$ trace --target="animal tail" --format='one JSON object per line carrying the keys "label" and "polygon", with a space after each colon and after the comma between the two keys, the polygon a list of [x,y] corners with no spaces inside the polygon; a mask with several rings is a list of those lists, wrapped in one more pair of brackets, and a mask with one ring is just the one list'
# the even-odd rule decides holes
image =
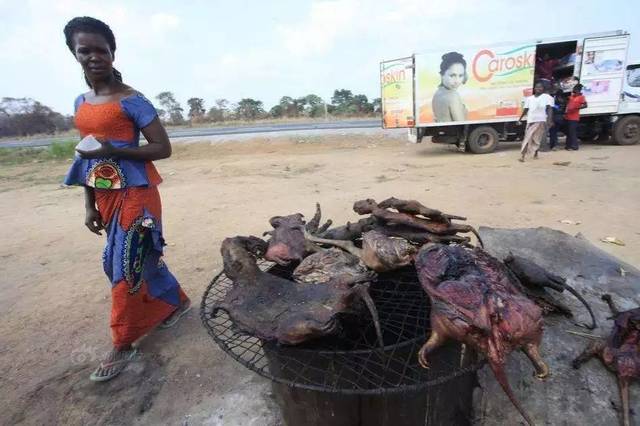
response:
{"label": "animal tail", "polygon": [[383,349],[384,345],[382,333],[377,309],[370,295],[367,287],[362,285],[356,285],[356,290],[361,299],[363,300],[371,314],[374,324],[378,341],[381,349]]}
{"label": "animal tail", "polygon": [[474,227],[470,227],[471,231],[476,237],[481,248],[484,248],[484,244],[482,239],[479,233]]}
{"label": "animal tail", "polygon": [[572,287],[565,283],[564,287],[572,294],[585,306],[589,313],[592,321],[591,325],[587,324],[584,324],[585,327],[591,330],[595,329],[597,324],[596,325],[596,320],[593,312],[590,306],[584,298]]}
{"label": "animal tail", "polygon": [[498,382],[514,406],[518,410],[529,426],[535,426],[534,422],[524,410],[519,401],[516,399],[512,389],[509,384],[504,368],[504,364],[500,364],[492,362],[489,359],[489,364]]}

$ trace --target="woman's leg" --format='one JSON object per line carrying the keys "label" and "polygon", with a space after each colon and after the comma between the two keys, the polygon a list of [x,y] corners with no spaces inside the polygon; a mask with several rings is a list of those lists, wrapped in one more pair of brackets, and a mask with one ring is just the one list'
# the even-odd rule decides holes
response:
{"label": "woman's leg", "polygon": [[130,345],[127,345],[119,347],[114,347],[106,356],[90,376],[90,380],[99,382],[103,381],[107,381],[115,377],[122,372],[128,363],[135,358],[137,351]]}
{"label": "woman's leg", "polygon": [[521,158],[518,160],[524,163],[526,154],[529,148],[530,143],[531,143],[534,131],[534,129],[530,123],[527,123],[527,126],[525,130],[525,134],[521,145]]}

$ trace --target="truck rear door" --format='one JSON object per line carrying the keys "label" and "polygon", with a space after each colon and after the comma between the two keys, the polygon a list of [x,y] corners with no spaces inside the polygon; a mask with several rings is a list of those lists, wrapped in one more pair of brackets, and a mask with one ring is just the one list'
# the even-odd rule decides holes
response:
{"label": "truck rear door", "polygon": [[580,73],[580,81],[584,87],[583,92],[588,104],[588,108],[582,110],[580,114],[599,114],[614,113],[618,111],[625,76],[627,52],[629,43],[629,35],[611,36],[585,39],[583,44]]}
{"label": "truck rear door", "polygon": [[414,104],[413,98],[414,90],[414,62],[413,57],[408,57],[382,62],[380,66],[381,94],[381,102],[383,122],[383,128],[399,128],[414,127],[415,123]]}

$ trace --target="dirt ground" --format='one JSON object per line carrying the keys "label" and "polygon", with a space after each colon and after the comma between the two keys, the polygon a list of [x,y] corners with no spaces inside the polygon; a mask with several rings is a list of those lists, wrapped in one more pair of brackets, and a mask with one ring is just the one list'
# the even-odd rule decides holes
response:
{"label": "dirt ground", "polygon": [[[223,237],[244,234],[262,235],[271,216],[300,212],[310,217],[318,200],[326,217],[338,224],[358,218],[350,209],[354,201],[364,198],[382,199],[391,196],[420,200],[428,206],[468,217],[468,224],[501,227],[551,227],[573,234],[582,233],[589,241],[632,265],[640,266],[640,146],[627,147],[586,145],[578,152],[543,152],[539,160],[520,164],[517,145],[506,145],[493,155],[466,155],[449,146],[405,143],[404,138],[379,134],[318,137],[284,137],[210,143],[175,144],[173,158],[156,163],[164,178],[162,189],[167,263],[197,305],[209,281],[221,268],[219,247]],[[196,309],[173,329],[155,332],[140,343],[145,356],[112,382],[94,385],[87,377],[109,347],[109,287],[101,269],[102,239],[85,230],[82,189],[59,186],[69,162],[4,166],[0,170],[0,310],[2,317],[0,324],[0,423],[5,424],[148,424],[277,425],[279,421],[268,383],[235,363],[213,344],[201,323]],[[615,236],[626,243],[625,247],[599,242],[602,237]],[[564,218],[581,224],[573,225],[560,223]]]}

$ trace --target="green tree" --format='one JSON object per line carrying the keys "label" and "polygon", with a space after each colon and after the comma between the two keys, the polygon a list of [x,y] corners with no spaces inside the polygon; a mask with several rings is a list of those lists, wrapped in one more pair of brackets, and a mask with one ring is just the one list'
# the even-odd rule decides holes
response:
{"label": "green tree", "polygon": [[229,118],[230,113],[229,108],[229,100],[222,98],[215,100],[215,106],[210,109],[207,114],[209,120],[215,122],[222,122]]}
{"label": "green tree", "polygon": [[262,101],[255,100],[251,98],[242,98],[238,104],[235,111],[237,117],[241,119],[250,120],[254,120],[260,117],[265,114]]}
{"label": "green tree", "polygon": [[356,113],[361,114],[367,114],[373,112],[373,105],[369,103],[366,95],[361,94],[353,96],[352,104],[355,108]]}
{"label": "green tree", "polygon": [[371,114],[374,110],[374,104],[369,102],[367,96],[363,94],[354,95],[350,90],[344,89],[334,90],[334,94],[331,99],[332,103],[329,111],[337,115],[362,115]]}
{"label": "green tree", "polygon": [[198,119],[203,117],[206,111],[204,107],[204,99],[194,97],[187,100],[187,102],[189,109],[188,115],[191,120]]}
{"label": "green tree", "polygon": [[295,99],[289,96],[283,96],[280,100],[278,104],[282,109],[282,114],[287,117],[297,117],[301,115],[304,111],[304,106],[305,100],[302,98]]}
{"label": "green tree", "polygon": [[210,108],[208,112],[207,113],[207,117],[209,121],[216,122],[223,122],[225,119],[224,112],[220,109],[219,108],[214,106],[215,107]]}
{"label": "green tree", "polygon": [[159,93],[156,97],[165,112],[164,116],[161,116],[164,120],[171,124],[180,124],[184,123],[184,118],[182,114],[184,110],[176,100],[172,92],[167,91]]}
{"label": "green tree", "polygon": [[305,107],[304,106],[305,114],[311,117],[322,117],[325,113],[325,103],[322,98],[314,94],[310,94],[304,97]]}
{"label": "green tree", "polygon": [[381,100],[381,98],[377,97],[379,98],[374,98],[371,103],[372,103],[373,111],[375,113],[381,113],[382,109]]}
{"label": "green tree", "polygon": [[342,89],[338,90],[336,89],[331,99],[331,103],[335,108],[335,112],[338,114],[342,114],[349,113],[354,99],[353,95],[351,91],[346,89]]}
{"label": "green tree", "polygon": [[41,133],[53,134],[57,131],[64,131],[72,128],[73,123],[72,117],[64,116],[54,111],[50,108],[30,98],[16,98],[4,97],[0,102],[0,136],[23,136]]}
{"label": "green tree", "polygon": [[283,107],[279,104],[272,107],[269,112],[269,115],[274,118],[280,118],[284,116],[284,111]]}

